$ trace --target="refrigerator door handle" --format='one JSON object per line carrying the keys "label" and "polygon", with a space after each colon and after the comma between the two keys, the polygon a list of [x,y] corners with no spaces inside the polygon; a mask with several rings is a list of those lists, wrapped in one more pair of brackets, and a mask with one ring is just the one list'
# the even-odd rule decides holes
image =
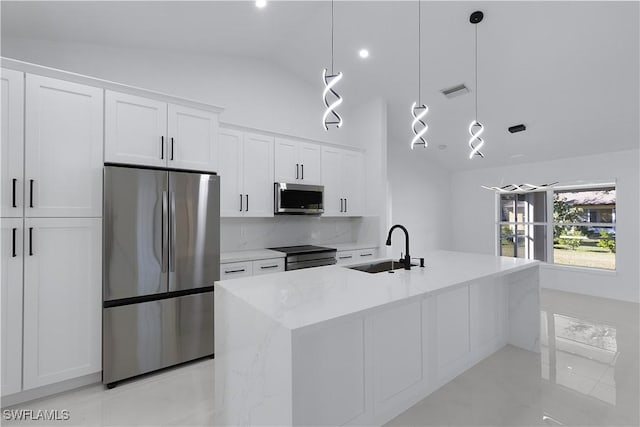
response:
{"label": "refrigerator door handle", "polygon": [[168,225],[168,202],[167,198],[168,196],[167,191],[162,191],[162,217],[161,240],[161,272],[166,274],[167,270],[167,260],[168,252],[167,247],[168,233],[167,229]]}
{"label": "refrigerator door handle", "polygon": [[169,268],[170,272],[175,272],[175,248],[176,232],[175,209],[175,192],[171,191],[169,199],[170,199],[170,220],[169,253]]}

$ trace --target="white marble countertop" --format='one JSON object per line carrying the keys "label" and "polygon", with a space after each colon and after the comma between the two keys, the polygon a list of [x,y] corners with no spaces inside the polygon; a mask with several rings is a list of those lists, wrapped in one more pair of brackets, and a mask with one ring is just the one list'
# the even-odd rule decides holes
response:
{"label": "white marble countertop", "polygon": [[251,250],[228,252],[222,252],[220,256],[220,263],[226,263],[247,261],[256,260],[279,258],[284,258],[285,254],[282,252],[275,251],[267,249],[257,249],[255,250]]}
{"label": "white marble countertop", "polygon": [[475,279],[509,273],[538,265],[538,261],[447,251],[435,251],[425,254],[425,268],[415,267],[410,270],[397,270],[392,274],[386,272],[374,274],[353,270],[340,266],[329,266],[227,280],[216,282],[215,287],[220,288],[249,304],[287,328],[293,330],[367,310],[405,299],[428,294],[451,286],[460,285]]}

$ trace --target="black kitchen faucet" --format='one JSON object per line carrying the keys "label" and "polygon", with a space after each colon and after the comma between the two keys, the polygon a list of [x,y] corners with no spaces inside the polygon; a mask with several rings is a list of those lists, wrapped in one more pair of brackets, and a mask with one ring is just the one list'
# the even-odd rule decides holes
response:
{"label": "black kitchen faucet", "polygon": [[386,243],[387,246],[391,246],[391,236],[393,231],[397,228],[399,228],[404,231],[405,237],[405,244],[406,242],[404,261],[401,257],[400,262],[404,264],[404,270],[411,270],[411,258],[409,252],[409,235],[407,229],[403,226],[399,224],[395,224],[397,225],[392,226],[389,231]]}

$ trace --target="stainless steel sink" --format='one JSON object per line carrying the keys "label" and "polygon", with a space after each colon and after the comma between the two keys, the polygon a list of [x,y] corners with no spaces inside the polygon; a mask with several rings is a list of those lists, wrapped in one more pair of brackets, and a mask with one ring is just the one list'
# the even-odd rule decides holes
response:
{"label": "stainless steel sink", "polygon": [[[402,262],[390,260],[379,261],[379,262],[363,264],[349,267],[348,268],[369,273],[373,273],[388,272],[393,273],[393,270],[402,269],[404,268],[404,264]],[[412,267],[418,264],[410,264]]]}

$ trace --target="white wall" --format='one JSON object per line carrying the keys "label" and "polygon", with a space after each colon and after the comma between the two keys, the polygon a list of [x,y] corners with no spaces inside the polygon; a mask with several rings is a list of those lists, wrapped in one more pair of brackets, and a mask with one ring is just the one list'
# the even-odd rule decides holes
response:
{"label": "white wall", "polygon": [[[388,161],[389,186],[391,195],[390,216],[392,224],[402,224],[408,229],[410,237],[410,256],[419,258],[431,249],[451,249],[450,221],[451,201],[450,172],[442,167],[433,160],[431,155],[433,148],[409,150],[409,141],[389,141],[387,152]],[[388,255],[397,258],[405,249],[403,232],[396,229],[392,238],[392,248]],[[386,241],[386,231],[383,237]]]}
{"label": "white wall", "polygon": [[[339,129],[324,130],[321,119],[324,108],[321,97],[322,85],[312,86],[274,64],[254,59],[225,56],[208,56],[194,53],[163,50],[114,48],[106,46],[11,38],[2,38],[2,56],[122,83],[224,107],[220,120],[226,123],[364,149],[367,163],[372,165],[367,180],[375,180],[374,189],[386,184],[386,106],[380,99],[348,111],[345,106],[341,111],[345,124]],[[353,219],[345,218],[304,218],[288,216],[263,219],[222,219],[221,224],[221,246],[223,251],[228,251],[280,246],[289,244],[365,242],[378,242],[381,227],[378,218]],[[377,197],[377,192],[369,190],[371,195],[376,197],[371,206],[386,206],[386,201]]]}
{"label": "white wall", "polygon": [[639,184],[640,150],[626,151],[526,164],[456,173],[452,177],[452,192],[454,196],[451,209],[452,219],[453,249],[461,251],[494,254],[496,245],[495,206],[495,197],[493,192],[481,188],[480,185],[499,185],[527,183],[539,184],[557,181],[565,182],[615,179],[617,184],[616,234],[617,246],[616,263],[617,269],[615,273],[583,270],[557,266],[544,266],[541,272],[541,282],[544,287],[621,300],[640,302],[640,219]]}

